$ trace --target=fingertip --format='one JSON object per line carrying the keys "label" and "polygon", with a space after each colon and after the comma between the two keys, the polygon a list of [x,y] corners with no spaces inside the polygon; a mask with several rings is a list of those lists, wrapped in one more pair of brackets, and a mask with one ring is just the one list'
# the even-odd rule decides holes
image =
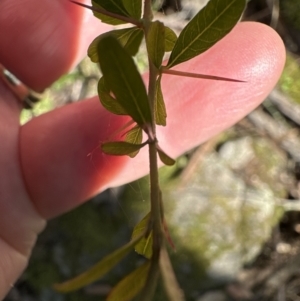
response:
{"label": "fingertip", "polygon": [[15,0],[2,0],[0,14],[0,62],[24,83],[34,90],[41,91],[50,85],[62,75],[66,73],[78,63],[86,54],[86,50],[88,45],[96,35],[109,29],[110,27],[102,23],[93,16],[92,12],[73,3],[68,0],[46,0],[42,1],[30,0],[19,1]]}
{"label": "fingertip", "polygon": [[[180,70],[239,79],[246,83],[234,83],[218,81],[186,78],[178,78],[170,76],[164,76],[162,85],[168,113],[168,126],[159,130],[162,142],[171,155],[178,156],[183,152],[192,148],[232,125],[242,118],[261,103],[276,84],[284,67],[285,59],[285,48],[281,39],[273,29],[263,24],[251,22],[240,23],[223,39],[206,52],[187,63],[175,66]],[[175,132],[177,139],[172,139]]]}

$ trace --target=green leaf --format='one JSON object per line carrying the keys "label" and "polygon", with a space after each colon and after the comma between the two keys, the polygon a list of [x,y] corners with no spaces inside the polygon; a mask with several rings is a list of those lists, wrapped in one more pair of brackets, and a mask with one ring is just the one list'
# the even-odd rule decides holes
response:
{"label": "green leaf", "polygon": [[107,16],[103,14],[93,11],[94,16],[99,19],[104,23],[111,25],[117,25],[126,24],[126,22],[122,20],[115,18],[113,18],[109,16]]}
{"label": "green leaf", "polygon": [[165,52],[173,51],[172,50],[176,42],[177,38],[177,36],[175,32],[170,28],[166,26],[165,27]]}
{"label": "green leaf", "polygon": [[156,21],[150,23],[149,29],[146,35],[146,42],[148,54],[153,64],[159,69],[162,63],[162,61],[165,51],[165,27],[162,22]]}
{"label": "green leaf", "polygon": [[97,5],[110,12],[124,16],[130,16],[124,6],[122,0],[92,0],[92,3]]}
{"label": "green leaf", "polygon": [[119,115],[128,115],[128,113],[126,111],[120,104],[113,96],[111,96],[109,89],[106,87],[104,77],[101,77],[98,83],[98,93],[100,101],[104,108],[114,114]]}
{"label": "green leaf", "polygon": [[139,28],[135,27],[131,27],[133,28],[128,28],[116,30],[113,30],[107,33],[102,34],[95,38],[89,46],[87,53],[91,60],[91,61],[96,63],[99,62],[98,53],[98,43],[100,39],[104,36],[111,35],[115,37],[129,54],[133,56],[137,53],[143,38],[143,30]]}
{"label": "green leaf", "polygon": [[68,292],[76,290],[85,286],[97,280],[102,277],[106,274],[115,266],[130,252],[143,236],[142,234],[134,240],[132,240],[128,243],[105,257],[99,262],[95,265],[80,275],[74,278],[63,283],[57,284],[54,285],[54,289],[60,292]]}
{"label": "green leaf", "polygon": [[142,134],[142,129],[137,125],[127,132],[125,139],[125,141],[130,143],[137,144],[141,144],[143,135]]}
{"label": "green leaf", "polygon": [[[123,21],[116,18],[111,17],[97,12],[95,11],[93,11],[94,16],[99,19],[104,23],[112,25],[117,25],[124,24],[127,23]],[[101,5],[102,4],[101,0],[92,0],[92,4],[95,8],[99,7],[110,11],[109,9],[106,8]],[[118,12],[117,13],[123,15],[122,13]],[[112,12],[116,13],[115,11],[111,11]]]}
{"label": "green leaf", "polygon": [[101,144],[101,150],[106,154],[118,156],[127,155],[131,156],[130,155],[133,153],[140,150],[140,149],[146,145],[146,143],[140,144],[134,144],[122,141],[117,141],[115,142],[108,142]]}
{"label": "green leaf", "polygon": [[[149,235],[147,237],[143,237],[135,246],[135,251],[139,254],[144,256],[149,259],[152,257],[152,256],[153,235],[152,230]],[[147,230],[150,218],[150,212],[134,227],[131,239],[135,239],[141,235],[141,233],[145,233]]]}
{"label": "green leaf", "polygon": [[166,165],[170,166],[174,165],[176,161],[170,157],[158,146],[157,145],[157,150],[159,157],[163,164],[164,163]]}
{"label": "green leaf", "polygon": [[[143,134],[142,127],[141,129],[138,125],[132,128],[132,129],[128,131],[125,137],[125,141],[129,143],[136,144],[141,144],[142,142]],[[133,158],[134,157],[138,154],[139,150],[130,154],[128,155]]]}
{"label": "green leaf", "polygon": [[245,0],[210,0],[206,6],[190,21],[182,31],[177,40],[174,47],[168,62],[168,68],[169,68],[188,60],[202,53],[211,47],[231,31],[240,18],[245,6]]}
{"label": "green leaf", "polygon": [[120,104],[132,118],[138,124],[143,128],[148,124],[151,124],[151,111],[145,86],[142,79],[132,58],[124,48],[119,43],[116,39],[110,36],[106,36],[98,41],[98,54],[100,66],[107,85],[113,93]]}
{"label": "green leaf", "polygon": [[99,40],[102,38],[103,34],[102,34],[98,36],[91,42],[91,43],[88,48],[87,53],[87,54],[92,62],[97,63],[99,62],[98,56],[98,52],[97,49]]}
{"label": "green leaf", "polygon": [[135,270],[124,278],[114,287],[106,300],[107,301],[129,301],[133,299],[142,289],[145,285],[149,270],[150,266],[150,262],[148,261],[142,265]]}
{"label": "green leaf", "polygon": [[125,29],[115,30],[110,32],[108,32],[113,34],[113,35],[120,43],[128,53],[132,56],[136,55],[138,51],[144,36],[144,33],[142,29],[135,27],[131,28],[127,28]]}
{"label": "green leaf", "polygon": [[142,8],[142,0],[122,0],[124,6],[126,10],[129,14],[129,16],[133,17],[134,18],[139,19],[141,18]]}
{"label": "green leaf", "polygon": [[[108,11],[119,15],[133,18],[139,20],[141,16],[142,2],[141,0],[92,0],[92,4],[96,7],[100,7]],[[115,25],[123,24],[127,22],[125,22],[116,18],[113,18],[94,11],[94,15],[98,18],[103,22],[108,24]]]}
{"label": "green leaf", "polygon": [[166,120],[167,116],[166,109],[165,105],[161,88],[161,76],[157,79],[156,84],[156,90],[154,110],[155,121],[157,125],[167,126],[166,125]]}

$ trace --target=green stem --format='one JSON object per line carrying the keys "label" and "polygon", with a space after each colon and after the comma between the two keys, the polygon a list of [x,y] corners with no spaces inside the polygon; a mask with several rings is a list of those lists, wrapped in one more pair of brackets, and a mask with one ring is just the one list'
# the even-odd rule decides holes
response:
{"label": "green stem", "polygon": [[146,283],[140,295],[140,301],[151,301],[154,294],[157,284],[158,277],[160,272],[159,268],[159,264],[160,252],[163,242],[163,233],[161,219],[160,189],[159,184],[159,179],[157,162],[157,158],[156,141],[151,141],[149,144],[149,151],[150,173],[150,187],[151,209],[151,220],[153,235],[153,254],[151,258],[151,264]]}
{"label": "green stem", "polygon": [[[163,242],[162,217],[160,197],[161,197],[160,192],[159,179],[157,157],[157,147],[156,128],[154,112],[155,104],[156,86],[156,82],[158,74],[158,70],[157,69],[152,62],[150,58],[148,58],[149,64],[149,75],[148,96],[150,104],[152,119],[152,124],[151,128],[152,132],[149,136],[149,153],[150,175],[150,190],[151,212],[151,217],[153,233],[153,256],[151,260],[158,266],[160,250]],[[145,30],[145,35],[147,35],[149,27],[147,23]]]}
{"label": "green stem", "polygon": [[[164,240],[162,224],[162,216],[160,198],[160,192],[158,168],[157,155],[157,146],[156,129],[154,113],[156,85],[157,75],[158,77],[158,71],[148,56],[149,66],[149,74],[148,95],[152,118],[151,127],[151,132],[148,133],[149,139],[149,153],[150,175],[150,191],[151,213],[151,226],[153,233],[153,245],[150,269],[148,275],[145,285],[140,295],[140,301],[151,301],[157,285],[157,281],[160,273],[159,267],[160,251]],[[152,19],[151,0],[145,0],[144,5],[144,27],[145,35],[147,35],[151,19]]]}
{"label": "green stem", "polygon": [[144,10],[143,19],[146,20],[151,21],[153,17],[152,9],[151,7],[152,3],[151,0],[145,0],[144,3]]}

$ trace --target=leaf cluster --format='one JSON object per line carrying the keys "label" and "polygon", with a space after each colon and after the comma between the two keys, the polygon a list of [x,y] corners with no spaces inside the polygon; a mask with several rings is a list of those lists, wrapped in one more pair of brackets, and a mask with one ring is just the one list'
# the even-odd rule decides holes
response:
{"label": "leaf cluster", "polygon": [[[142,0],[93,0],[91,9],[96,17],[108,24],[115,25],[126,23],[134,23],[133,27],[118,29],[100,35],[94,39],[88,49],[88,54],[92,61],[99,64],[103,75],[98,84],[98,93],[102,106],[113,114],[130,116],[140,129],[148,135],[153,123],[157,125],[166,126],[167,114],[162,92],[161,81],[163,73],[173,74],[171,68],[195,57],[207,50],[226,35],[238,21],[245,6],[245,0],[211,0],[186,26],[178,37],[173,30],[159,21],[151,22],[141,19],[142,7]],[[143,39],[145,38],[149,60],[157,69],[157,73],[153,111],[151,107],[145,86],[132,58],[138,51]],[[117,142],[109,142],[102,145],[102,152],[112,155],[128,155],[132,157],[138,154],[140,148],[146,145],[141,143],[140,135],[136,141],[126,139],[127,143]],[[159,158],[167,165],[173,164],[174,160],[158,149]],[[119,16],[118,19],[99,12],[99,8]],[[171,52],[167,65],[163,66],[163,58],[166,52]],[[127,137],[131,137],[138,129],[132,128],[133,133],[128,133]],[[220,78],[222,80],[230,80],[232,79]],[[200,74],[198,77],[207,78]],[[219,79],[215,75],[212,79]],[[190,76],[186,72],[184,76]],[[120,17],[127,18],[126,21]]]}
{"label": "leaf cluster", "polygon": [[[96,17],[106,24],[115,25],[128,23],[133,25],[102,34],[95,38],[88,48],[88,55],[92,62],[99,64],[102,74],[98,84],[98,94],[102,106],[112,114],[129,116],[132,121],[133,126],[125,132],[123,141],[107,141],[101,144],[102,153],[117,156],[127,155],[134,158],[142,148],[149,145],[150,163],[150,175],[152,191],[151,200],[151,210],[134,228],[130,242],[106,257],[93,267],[75,278],[64,283],[55,285],[56,289],[62,292],[66,292],[80,288],[104,276],[132,250],[145,257],[146,262],[119,282],[108,297],[107,301],[129,301],[142,291],[141,300],[151,300],[153,283],[158,267],[164,280],[167,294],[171,301],[183,301],[184,297],[176,281],[164,242],[167,241],[173,247],[163,214],[163,208],[160,190],[158,184],[156,156],[166,165],[172,165],[176,162],[164,152],[159,145],[156,135],[156,126],[167,126],[167,113],[162,88],[162,78],[165,73],[177,75],[217,80],[238,81],[233,79],[209,75],[196,74],[174,70],[172,68],[199,55],[207,50],[229,33],[238,21],[245,7],[245,0],[210,0],[206,6],[187,24],[178,37],[173,30],[159,21],[152,21],[149,11],[151,0],[92,0],[92,7],[72,1],[80,5],[91,9]],[[149,81],[147,89],[132,57],[138,53],[142,40],[145,40],[149,64]],[[168,61],[164,64],[164,56],[170,52]],[[154,158],[151,151],[154,147]],[[142,139],[145,134],[147,139]]]}

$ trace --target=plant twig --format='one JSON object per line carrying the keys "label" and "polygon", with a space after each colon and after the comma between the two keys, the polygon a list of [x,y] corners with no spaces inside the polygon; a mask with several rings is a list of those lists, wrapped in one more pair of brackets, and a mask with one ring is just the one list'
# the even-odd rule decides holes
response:
{"label": "plant twig", "polygon": [[166,248],[165,246],[161,249],[160,260],[160,269],[162,273],[163,280],[165,284],[165,289],[170,301],[184,301],[185,299],[183,292],[180,288],[180,287],[175,276],[169,256]]}
{"label": "plant twig", "polygon": [[153,17],[151,5],[152,5],[152,1],[150,0],[144,0],[144,10],[143,19],[146,20],[151,21]]}
{"label": "plant twig", "polygon": [[150,173],[150,188],[151,210],[151,219],[150,221],[152,225],[153,235],[153,254],[151,258],[151,264],[148,276],[144,287],[141,293],[141,301],[147,301],[152,300],[153,295],[155,291],[158,278],[159,274],[159,262],[161,247],[163,243],[163,234],[161,220],[161,207],[159,199],[160,190],[159,186],[158,175],[157,156],[156,145],[156,141],[152,141],[149,144],[149,151]]}
{"label": "plant twig", "polygon": [[[154,114],[154,109],[156,86],[156,80],[158,75],[158,71],[148,56],[149,64],[149,72],[148,95],[151,112],[152,121],[151,128],[151,133],[148,133],[149,139],[149,153],[150,175],[150,191],[151,213],[150,225],[152,226],[153,236],[153,254],[151,258],[151,264],[146,283],[141,293],[140,298],[141,301],[151,301],[156,288],[158,277],[160,272],[159,267],[159,261],[161,248],[164,240],[162,224],[162,217],[160,197],[160,192],[157,157],[157,149],[156,128]],[[151,0],[145,0],[144,5],[144,27],[145,35],[147,35],[149,28],[149,22],[152,19]]]}
{"label": "plant twig", "polygon": [[185,72],[181,71],[173,70],[166,68],[162,67],[161,69],[161,73],[173,75],[178,76],[189,77],[193,78],[197,78],[213,80],[225,81],[236,82],[246,82],[242,80],[233,79],[225,77],[221,77],[217,76],[209,75],[195,73]]}

